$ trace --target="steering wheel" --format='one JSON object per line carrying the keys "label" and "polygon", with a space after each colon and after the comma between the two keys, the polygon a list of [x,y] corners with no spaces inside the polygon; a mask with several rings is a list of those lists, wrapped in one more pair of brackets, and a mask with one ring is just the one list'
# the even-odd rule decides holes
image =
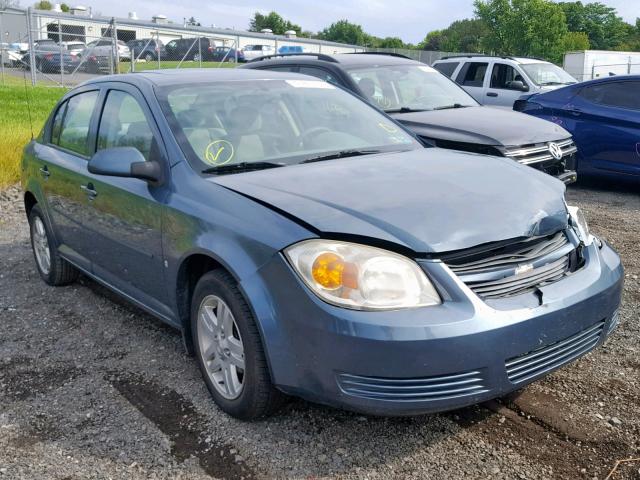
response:
{"label": "steering wheel", "polygon": [[333,131],[329,128],[324,126],[317,126],[308,129],[301,133],[300,138],[301,136],[301,142],[305,147],[311,136],[316,135],[323,133],[327,133]]}

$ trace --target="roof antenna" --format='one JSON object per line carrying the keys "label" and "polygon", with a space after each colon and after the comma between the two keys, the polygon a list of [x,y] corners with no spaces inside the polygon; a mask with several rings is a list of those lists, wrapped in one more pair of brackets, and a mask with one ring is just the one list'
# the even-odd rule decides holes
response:
{"label": "roof antenna", "polygon": [[25,90],[25,99],[27,107],[28,114],[31,133],[31,140],[34,140],[33,124],[30,105],[30,102],[26,77],[26,69],[23,69],[23,74]]}

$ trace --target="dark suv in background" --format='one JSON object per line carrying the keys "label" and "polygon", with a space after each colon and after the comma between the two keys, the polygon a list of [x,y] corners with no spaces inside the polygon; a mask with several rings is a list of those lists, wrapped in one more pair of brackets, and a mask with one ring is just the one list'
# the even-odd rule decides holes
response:
{"label": "dark suv in background", "polygon": [[567,184],[576,181],[575,162],[576,147],[569,132],[556,124],[512,111],[481,106],[467,93],[454,82],[434,69],[422,63],[398,54],[362,53],[329,55],[307,53],[264,56],[251,61],[240,68],[296,72],[314,76],[343,87],[376,105],[415,133],[423,142],[439,147],[476,153],[507,157],[550,174]]}
{"label": "dark suv in background", "polygon": [[207,53],[215,49],[215,44],[213,40],[205,37],[197,38],[185,38],[172,40],[166,44],[165,49],[167,60],[186,60],[199,61],[201,55],[204,60],[207,56]]}

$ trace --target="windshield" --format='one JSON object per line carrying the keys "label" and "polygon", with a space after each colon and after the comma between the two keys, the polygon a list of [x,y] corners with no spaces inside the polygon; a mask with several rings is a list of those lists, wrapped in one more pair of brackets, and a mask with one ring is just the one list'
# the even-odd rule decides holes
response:
{"label": "windshield", "polygon": [[320,80],[280,79],[274,80],[232,81],[166,87],[158,91],[159,100],[176,137],[192,166],[199,171],[227,165],[253,163],[290,165],[312,160],[316,161],[325,155],[340,153],[337,158],[348,157],[358,151],[376,152],[398,151],[421,148],[420,144],[409,134],[388,118],[351,94]]}
{"label": "windshield", "polygon": [[522,64],[520,65],[534,83],[540,86],[549,85],[560,85],[577,83],[576,79],[574,78],[561,68],[553,64],[547,63],[531,63],[529,64]]}
{"label": "windshield", "polygon": [[455,83],[434,69],[425,65],[407,64],[409,65],[379,66],[373,66],[366,68],[355,68],[348,71],[350,75],[362,92],[365,97],[386,111],[417,110],[429,110],[458,107],[477,106],[477,102]]}

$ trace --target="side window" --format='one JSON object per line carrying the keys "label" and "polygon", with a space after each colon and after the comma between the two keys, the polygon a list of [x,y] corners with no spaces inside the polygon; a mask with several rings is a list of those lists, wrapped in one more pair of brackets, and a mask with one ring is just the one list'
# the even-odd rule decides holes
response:
{"label": "side window", "polygon": [[98,91],[94,91],[76,95],[68,100],[58,138],[57,144],[61,147],[83,155],[89,155],[91,153],[88,143],[89,126],[98,96]]}
{"label": "side window", "polygon": [[58,145],[59,141],[62,125],[62,123],[64,116],[68,103],[66,100],[58,109],[56,113],[52,124],[51,135],[50,143]]}
{"label": "side window", "polygon": [[484,62],[468,62],[462,69],[459,74],[456,82],[465,86],[482,87],[486,71],[487,71],[488,63]]}
{"label": "side window", "polygon": [[627,82],[618,82],[603,84],[598,84],[585,87],[580,91],[579,95],[589,101],[600,104],[621,108],[640,110],[640,96],[638,93],[640,90],[640,82],[629,81]]}
{"label": "side window", "polygon": [[297,66],[293,65],[289,65],[287,66],[277,66],[266,68],[261,69],[264,70],[275,71],[286,72],[296,72],[297,70]]}
{"label": "side window", "polygon": [[139,150],[145,158],[149,161],[153,142],[153,135],[142,109],[136,99],[128,93],[112,89],[108,94],[102,114],[98,134],[98,150],[114,147],[133,147]]}
{"label": "side window", "polygon": [[300,66],[299,73],[313,76],[319,78],[328,82],[336,84],[338,83],[333,75],[328,71],[324,69],[315,67],[304,66]]}
{"label": "side window", "polygon": [[445,63],[441,63],[434,65],[434,68],[443,74],[448,77],[451,77],[459,64],[459,62],[447,62]]}
{"label": "side window", "polygon": [[502,89],[511,89],[511,82],[516,81],[520,81],[526,84],[524,78],[516,70],[516,69],[509,65],[501,63],[495,63],[492,70],[490,85],[491,88]]}

